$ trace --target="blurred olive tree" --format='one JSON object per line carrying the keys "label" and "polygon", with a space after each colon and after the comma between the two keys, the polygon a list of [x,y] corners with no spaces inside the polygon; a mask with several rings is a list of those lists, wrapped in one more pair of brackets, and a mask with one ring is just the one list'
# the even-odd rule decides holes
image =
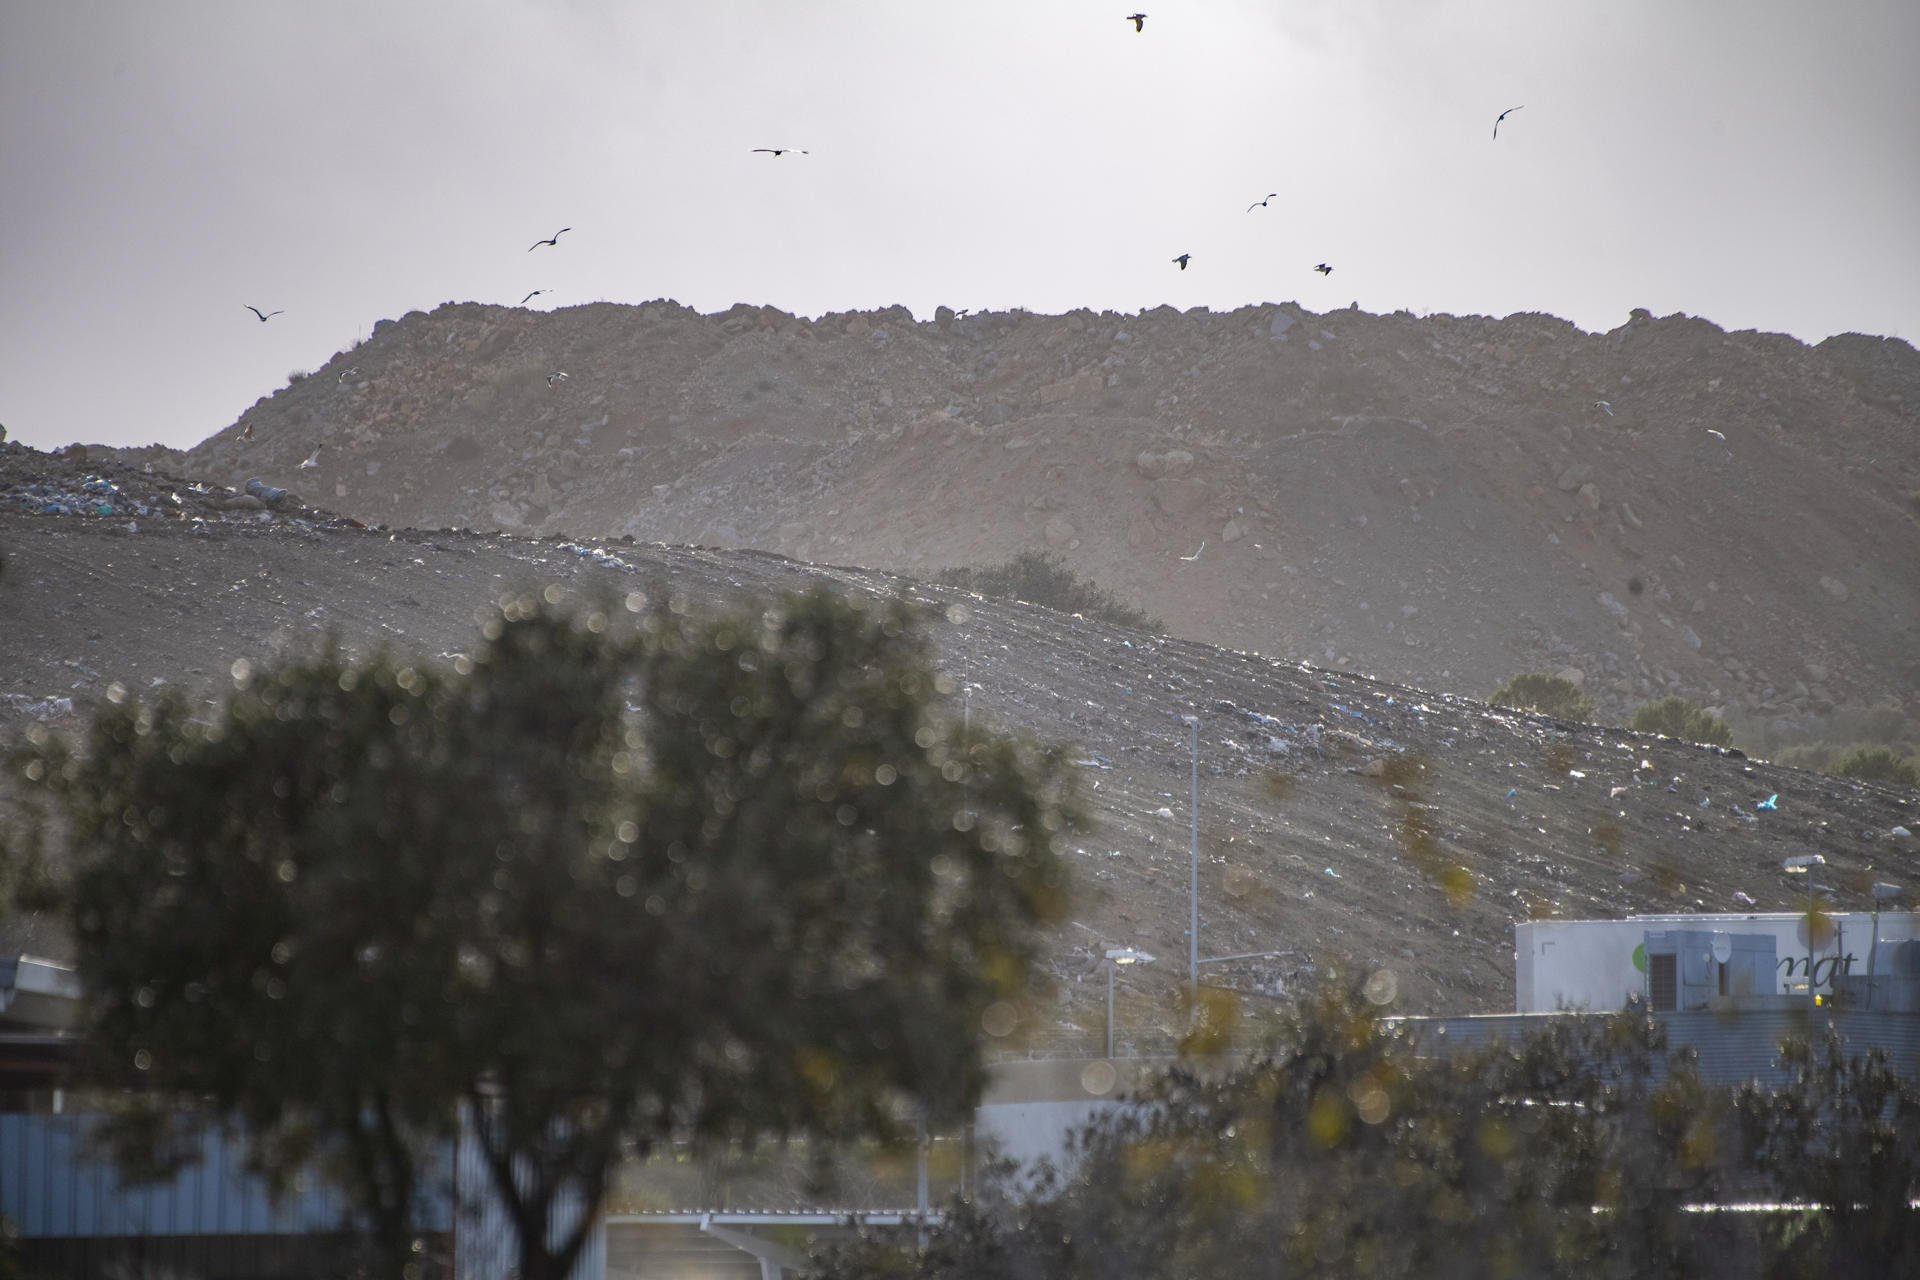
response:
{"label": "blurred olive tree", "polygon": [[1478,1047],[1425,1040],[1371,1006],[1377,982],[1354,988],[1329,984],[1294,1005],[1265,1053],[1241,1064],[1178,1065],[1153,1079],[1134,1099],[1139,1105],[1083,1130],[1064,1170],[986,1180],[974,1200],[951,1205],[923,1253],[908,1234],[878,1234],[820,1257],[822,1273],[854,1278],[1040,1276],[1065,1280],[1142,1280],[1202,1275],[1337,1277],[1912,1275],[1920,1261],[1920,1094],[1877,1057],[1847,1058],[1837,1031],[1782,1049],[1792,1077],[1785,1087],[1708,1088],[1699,1083],[1690,1052],[1667,1052],[1661,1026],[1645,1013],[1549,1020],[1524,1040]]}
{"label": "blurred olive tree", "polygon": [[283,1175],[316,1161],[352,1193],[386,1274],[406,1275],[431,1146],[466,1124],[518,1235],[522,1280],[565,1276],[624,1152],[670,1135],[887,1134],[911,1114],[936,1124],[964,1115],[984,1082],[978,1033],[985,1010],[1024,989],[1041,924],[1064,909],[1064,873],[1051,842],[1073,815],[1069,768],[1056,751],[959,729],[915,609],[817,591],[705,614],[674,600],[564,609],[556,589],[506,600],[452,672],[383,655],[355,662],[333,651],[248,672],[211,719],[176,695],[105,705],[78,748],[43,735],[27,758],[27,777],[52,789],[74,859],[67,889],[97,1080],[144,1085],[119,1135],[129,1156],[165,1166],[184,1099],[244,1126],[260,1168]]}

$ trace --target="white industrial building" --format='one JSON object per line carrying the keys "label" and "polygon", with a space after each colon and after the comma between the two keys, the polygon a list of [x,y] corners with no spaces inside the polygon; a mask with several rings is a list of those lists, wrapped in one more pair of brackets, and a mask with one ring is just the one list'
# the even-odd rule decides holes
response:
{"label": "white industrial building", "polygon": [[1859,1010],[1913,1013],[1920,979],[1920,915],[1911,912],[1787,913],[1646,915],[1614,920],[1532,920],[1515,925],[1515,1012],[1524,1014],[1568,1011],[1615,1012],[1637,997],[1656,1012],[1736,1007],[1760,1010],[1790,999]]}

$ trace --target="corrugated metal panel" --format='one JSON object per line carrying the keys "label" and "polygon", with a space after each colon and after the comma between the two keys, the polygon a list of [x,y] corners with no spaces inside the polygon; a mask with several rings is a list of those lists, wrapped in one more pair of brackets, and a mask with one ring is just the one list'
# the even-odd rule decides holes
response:
{"label": "corrugated metal panel", "polygon": [[[463,1122],[456,1162],[456,1191],[458,1207],[455,1229],[454,1280],[505,1280],[514,1273],[518,1262],[517,1243],[512,1221],[494,1188],[491,1171],[480,1146]],[[603,1280],[606,1268],[606,1235],[604,1222],[596,1224],[569,1274],[569,1280]],[[556,1231],[570,1229],[579,1219],[579,1196],[563,1194],[556,1215]]]}
{"label": "corrugated metal panel", "polygon": [[[335,1232],[349,1219],[346,1197],[316,1178],[274,1203],[263,1180],[245,1171],[243,1147],[213,1130],[201,1135],[201,1160],[170,1179],[150,1186],[123,1182],[109,1158],[88,1140],[100,1118],[83,1114],[51,1115],[0,1113],[0,1209],[25,1237],[64,1237],[305,1234]],[[452,1219],[447,1199],[429,1193],[422,1198],[421,1230],[446,1232]]]}
{"label": "corrugated metal panel", "polygon": [[[345,1196],[316,1179],[275,1204],[263,1180],[246,1171],[242,1146],[214,1130],[202,1134],[200,1162],[153,1186],[123,1183],[109,1158],[87,1141],[99,1118],[82,1114],[55,1115],[0,1113],[0,1209],[25,1239],[221,1237],[324,1234],[339,1231],[350,1218]],[[456,1170],[459,1210],[456,1223],[450,1195],[425,1194],[420,1229],[434,1234],[454,1229],[457,1280],[505,1280],[517,1261],[512,1226],[493,1189],[476,1144],[462,1136]],[[571,1280],[600,1280],[605,1270],[604,1227],[596,1227],[571,1274]],[[577,1221],[577,1197],[571,1211]]]}
{"label": "corrugated metal panel", "polygon": [[[1850,1055],[1884,1048],[1894,1070],[1907,1080],[1920,1082],[1920,1015],[1893,1012],[1820,1010],[1811,1025],[1806,1010],[1768,1009],[1723,1013],[1711,1011],[1658,1013],[1653,1016],[1666,1027],[1669,1051],[1688,1047],[1695,1052],[1702,1082],[1727,1086],[1755,1078],[1766,1084],[1783,1083],[1787,1075],[1778,1065],[1778,1046],[1787,1038],[1807,1038],[1810,1025],[1820,1029],[1830,1024],[1839,1031]],[[1518,1040],[1547,1027],[1549,1020],[1567,1018],[1594,1020],[1603,1015],[1569,1013],[1488,1015],[1400,1019],[1417,1036],[1423,1052],[1442,1052],[1449,1046],[1475,1048]],[[1655,1064],[1655,1080],[1664,1077],[1664,1064]]]}
{"label": "corrugated metal panel", "polygon": [[345,1202],[331,1188],[317,1184],[292,1192],[278,1205],[270,1204],[265,1183],[243,1171],[239,1147],[215,1132],[204,1135],[201,1164],[155,1185],[123,1183],[110,1160],[93,1148],[87,1139],[98,1118],[82,1114],[53,1115],[0,1114],[0,1208],[24,1237],[217,1235],[336,1231],[345,1217]]}

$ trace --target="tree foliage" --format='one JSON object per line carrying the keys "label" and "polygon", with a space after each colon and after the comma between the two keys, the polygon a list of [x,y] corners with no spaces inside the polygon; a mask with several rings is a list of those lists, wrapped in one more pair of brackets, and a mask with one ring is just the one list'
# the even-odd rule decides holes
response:
{"label": "tree foliage", "polygon": [[[1340,1277],[1895,1275],[1920,1267],[1920,1094],[1878,1058],[1848,1059],[1834,1033],[1782,1050],[1794,1078],[1786,1088],[1713,1089],[1700,1084],[1688,1053],[1668,1053],[1659,1024],[1639,1010],[1609,1019],[1566,1018],[1513,1045],[1445,1047],[1381,1017],[1360,992],[1329,985],[1297,1004],[1266,1052],[1241,1066],[1176,1065],[1144,1089],[1134,1108],[1086,1129],[1068,1171],[990,1182],[974,1202],[952,1205],[923,1255],[903,1236],[878,1235],[824,1261],[831,1274],[859,1277],[1046,1277],[1124,1280],[1201,1275]],[[1805,1206],[1768,1212],[1713,1212],[1724,1205],[1775,1201]]]}
{"label": "tree foliage", "polygon": [[1108,589],[1077,576],[1056,552],[1025,551],[998,565],[976,568],[956,567],[941,571],[939,582],[994,597],[1014,599],[1068,613],[1079,613],[1115,624],[1157,632],[1165,629],[1161,620],[1132,605]]}
{"label": "tree foliage", "polygon": [[1731,729],[1717,718],[1693,701],[1677,695],[1670,695],[1644,704],[1634,710],[1629,726],[1637,732],[1657,733],[1687,741],[1719,746],[1730,746],[1733,740]]}
{"label": "tree foliage", "polygon": [[1838,775],[1900,786],[1920,787],[1920,766],[1891,747],[1867,746],[1854,750],[1839,761],[1834,770]]}
{"label": "tree foliage", "polygon": [[1594,700],[1581,692],[1579,687],[1563,677],[1536,672],[1517,674],[1488,697],[1489,704],[1520,710],[1533,710],[1558,719],[1589,722],[1597,709]]}
{"label": "tree foliage", "polygon": [[1021,743],[962,732],[940,708],[946,686],[912,607],[815,593],[705,614],[672,600],[569,610],[554,590],[508,599],[453,672],[381,656],[353,663],[334,650],[245,673],[216,716],[201,720],[177,694],[105,707],[78,753],[45,739],[27,769],[57,792],[81,857],[69,891],[93,1043],[107,1078],[140,1077],[155,1100],[129,1144],[151,1155],[174,1103],[191,1096],[244,1125],[264,1169],[321,1158],[366,1210],[388,1274],[399,1275],[432,1145],[463,1114],[518,1235],[524,1280],[564,1276],[623,1152],[669,1135],[886,1134],[910,1111],[936,1123],[962,1115],[983,1083],[977,1032],[985,1009],[1020,994],[1036,949],[1034,926],[1062,910],[1064,875],[1050,845],[1072,813],[1063,758]]}

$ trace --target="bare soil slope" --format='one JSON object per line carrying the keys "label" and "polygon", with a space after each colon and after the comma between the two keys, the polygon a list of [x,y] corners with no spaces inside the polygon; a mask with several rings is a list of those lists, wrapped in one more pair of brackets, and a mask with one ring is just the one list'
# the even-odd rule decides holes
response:
{"label": "bare soil slope", "polygon": [[[1853,906],[1874,878],[1920,890],[1913,857],[1920,796],[1780,767],[1693,745],[1518,714],[1335,670],[1128,630],[865,570],[804,563],[762,552],[423,530],[369,530],[286,498],[261,510],[130,463],[61,458],[0,445],[0,740],[37,723],[71,727],[114,681],[138,693],[165,681],[217,694],[232,666],[335,630],[352,646],[387,644],[442,659],[473,642],[475,610],[505,591],[540,584],[683,592],[700,601],[828,583],[840,590],[907,594],[927,604],[945,665],[967,689],[968,711],[1005,727],[1077,743],[1096,823],[1070,838],[1076,905],[1052,946],[1053,999],[1035,1010],[1032,1027],[1098,1033],[1104,1009],[1103,948],[1134,943],[1163,958],[1127,979],[1166,1009],[1185,976],[1190,758],[1186,714],[1199,716],[1201,954],[1280,953],[1211,967],[1211,979],[1250,993],[1280,994],[1330,964],[1394,968],[1407,1009],[1436,1012],[1496,1011],[1512,1005],[1511,922],[1537,913],[1611,917],[1630,910],[1719,910],[1793,908],[1798,887],[1778,871],[1784,855],[1823,852],[1842,905]],[[0,946],[60,954],[65,944],[45,920],[11,921]],[[86,500],[104,514],[48,513]]]}
{"label": "bare soil slope", "polygon": [[1920,355],[1901,341],[1847,334],[1810,348],[1792,339],[1639,312],[1614,332],[1590,335],[1552,317],[1380,316],[1275,303],[1228,313],[994,313],[916,322],[904,308],[807,320],[745,304],[712,317],[656,301],[540,312],[465,303],[380,324],[367,342],[288,386],[169,466],[230,485],[257,475],[369,522],[748,547],[929,577],[942,566],[996,563],[1021,550],[1050,549],[1194,640],[1357,670],[1428,689],[1482,696],[1520,670],[1569,671],[1616,718],[1653,695],[1682,692],[1760,731],[1803,732],[1835,710],[1915,697],[1920,678]]}

